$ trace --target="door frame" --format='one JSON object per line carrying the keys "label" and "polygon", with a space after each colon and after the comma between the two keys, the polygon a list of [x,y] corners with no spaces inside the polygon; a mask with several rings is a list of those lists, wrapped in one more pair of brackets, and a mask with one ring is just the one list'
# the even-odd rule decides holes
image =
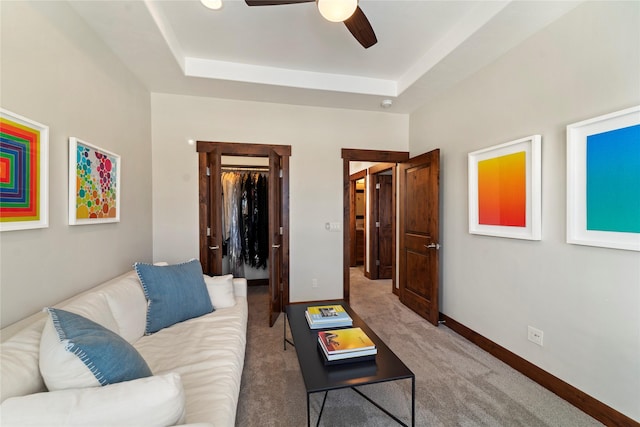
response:
{"label": "door frame", "polygon": [[[215,152],[221,156],[269,157],[270,153],[274,152],[282,158],[282,198],[281,202],[282,240],[281,246],[282,254],[282,309],[290,303],[290,286],[289,282],[290,270],[290,259],[289,255],[290,237],[289,175],[290,174],[289,161],[291,154],[291,146],[248,143],[240,143],[205,141],[197,141],[196,147],[199,154],[199,177],[203,176],[203,169],[207,168],[206,155]],[[206,235],[207,221],[207,213],[206,202],[199,200],[199,236]],[[206,254],[210,243],[199,238],[199,251],[201,259],[207,259]],[[221,171],[221,165],[216,163],[210,173],[220,175]],[[269,288],[270,295],[275,284],[269,283]],[[201,179],[199,185],[203,185]]]}
{"label": "door frame", "polygon": [[[358,161],[384,163],[400,163],[410,158],[409,152],[375,150],[353,149],[342,148],[341,152],[341,156],[343,160],[343,224],[350,224],[351,208],[350,175],[350,161]],[[343,297],[348,303],[350,298],[350,254],[351,232],[350,227],[343,227]]]}
{"label": "door frame", "polygon": [[[379,163],[367,169],[367,174],[369,178],[368,197],[370,201],[369,230],[371,236],[376,235],[376,238],[368,239],[369,251],[370,256],[368,266],[369,275],[367,277],[372,280],[379,280],[379,269],[376,262],[379,258],[379,240],[377,236],[380,230],[374,226],[380,219],[379,210],[379,192],[376,187],[377,175],[386,171],[391,171],[393,192],[392,193],[392,198],[390,202],[392,206],[392,216],[391,220],[392,226],[392,250],[395,259],[396,229],[396,192],[397,188],[396,173],[396,163]],[[395,267],[392,276],[392,289],[396,294],[395,285]],[[395,266],[395,261],[392,263]]]}
{"label": "door frame", "polygon": [[[367,177],[367,171],[365,169],[350,176],[350,206],[349,227],[351,236],[355,236],[356,232],[356,193],[357,195],[356,186],[356,181]],[[354,238],[350,243],[350,266],[356,266],[357,252],[357,245]],[[366,255],[365,257],[365,264],[366,262]],[[366,218],[366,212],[365,214],[365,220]],[[365,241],[366,243],[366,236]]]}

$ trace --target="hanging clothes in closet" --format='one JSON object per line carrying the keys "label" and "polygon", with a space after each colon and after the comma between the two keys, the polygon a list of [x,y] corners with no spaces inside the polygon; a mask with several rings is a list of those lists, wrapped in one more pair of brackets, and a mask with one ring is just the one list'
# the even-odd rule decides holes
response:
{"label": "hanging clothes in closet", "polygon": [[223,203],[222,209],[223,229],[223,255],[228,255],[230,273],[237,277],[245,277],[244,268],[245,264],[255,268],[266,269],[268,256],[268,178],[266,173],[239,171],[224,171],[222,175]]}

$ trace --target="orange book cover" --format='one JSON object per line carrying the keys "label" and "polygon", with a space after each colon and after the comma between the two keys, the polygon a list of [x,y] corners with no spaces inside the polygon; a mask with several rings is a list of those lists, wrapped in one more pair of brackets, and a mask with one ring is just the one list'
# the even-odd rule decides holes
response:
{"label": "orange book cover", "polygon": [[355,328],[351,328],[322,331],[318,332],[318,336],[321,343],[329,354],[341,353],[353,351],[360,351],[375,348],[375,344],[371,340],[360,327]]}

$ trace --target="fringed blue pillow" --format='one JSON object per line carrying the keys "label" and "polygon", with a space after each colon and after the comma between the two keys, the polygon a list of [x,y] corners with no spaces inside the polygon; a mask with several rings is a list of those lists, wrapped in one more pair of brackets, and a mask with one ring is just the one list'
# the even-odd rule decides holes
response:
{"label": "fringed blue pillow", "polygon": [[45,325],[40,352],[40,365],[42,374],[49,389],[53,390],[77,387],[91,386],[91,382],[85,383],[80,377],[90,379],[90,374],[85,374],[75,370],[74,366],[83,366],[72,363],[73,357],[64,356],[65,353],[73,355],[83,363],[100,385],[112,384],[152,376],[152,372],[145,361],[135,348],[124,339],[117,334],[96,323],[77,314],[56,308],[47,308],[53,327],[50,333],[58,336],[48,338],[49,330]]}
{"label": "fringed blue pillow", "polygon": [[182,321],[201,316],[214,310],[204,281],[201,264],[198,260],[194,259],[181,264],[162,266],[140,263],[136,263],[134,267],[142,285],[148,304],[145,334],[148,335]]}

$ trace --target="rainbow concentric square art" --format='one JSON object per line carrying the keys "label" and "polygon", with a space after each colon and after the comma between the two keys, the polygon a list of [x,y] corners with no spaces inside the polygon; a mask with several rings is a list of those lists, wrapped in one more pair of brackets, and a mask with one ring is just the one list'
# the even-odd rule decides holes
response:
{"label": "rainbow concentric square art", "polygon": [[4,109],[0,109],[0,231],[8,231],[48,227],[48,127]]}
{"label": "rainbow concentric square art", "polygon": [[69,146],[69,225],[76,225],[113,222],[120,222],[120,156],[75,138],[71,136]]}
{"label": "rainbow concentric square art", "polygon": [[469,233],[476,234],[533,240],[541,240],[541,138],[539,134],[469,153]]}

